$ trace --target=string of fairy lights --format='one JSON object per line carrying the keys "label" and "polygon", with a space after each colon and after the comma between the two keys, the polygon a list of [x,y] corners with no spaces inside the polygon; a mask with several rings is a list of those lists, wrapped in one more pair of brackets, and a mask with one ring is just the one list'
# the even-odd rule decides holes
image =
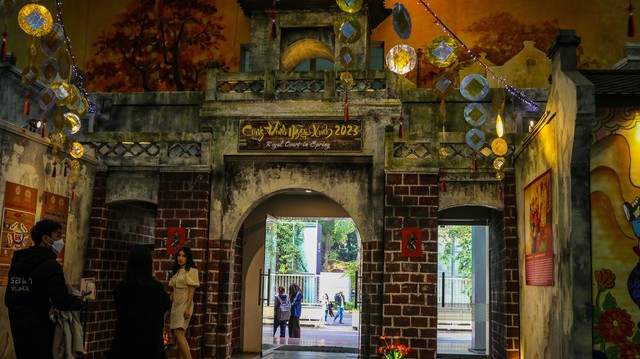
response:
{"label": "string of fairy lights", "polygon": [[485,63],[467,47],[463,41],[449,28],[431,8],[429,3],[424,2],[423,0],[419,0],[417,4],[424,6],[427,12],[435,18],[436,24],[442,28],[445,33],[459,43],[462,48],[466,50],[473,60],[485,68],[487,72],[491,74],[493,78],[500,82],[509,93],[523,102],[531,108],[538,109],[538,105],[526,97],[526,95],[514,87],[508,84],[506,79],[498,75]]}
{"label": "string of fairy lights", "polygon": [[85,87],[85,79],[83,75],[79,70],[76,65],[76,60],[74,55],[72,49],[71,41],[67,34],[62,14],[62,2],[59,0],[57,0],[56,3],[57,10],[56,17],[63,30],[64,41],[66,46],[66,50],[71,59],[71,67],[73,75],[78,79],[75,84],[81,92],[84,97],[86,98],[89,105],[88,113],[95,113],[95,109],[93,104],[88,98],[88,93]]}

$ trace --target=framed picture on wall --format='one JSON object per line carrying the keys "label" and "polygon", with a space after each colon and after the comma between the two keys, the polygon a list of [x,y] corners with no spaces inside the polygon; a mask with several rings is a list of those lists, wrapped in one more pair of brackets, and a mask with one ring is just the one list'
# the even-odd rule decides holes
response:
{"label": "framed picture on wall", "polygon": [[525,245],[525,257],[526,285],[537,286],[554,286],[553,250],[553,215],[552,210],[553,206],[552,189],[552,174],[551,170],[547,170],[526,186],[524,191]]}
{"label": "framed picture on wall", "polygon": [[401,255],[405,257],[422,257],[422,232],[420,228],[402,228],[402,240]]}
{"label": "framed picture on wall", "polygon": [[168,228],[167,247],[167,254],[172,255],[177,254],[178,250],[185,245],[186,237],[186,228],[181,228],[175,227],[173,228]]}

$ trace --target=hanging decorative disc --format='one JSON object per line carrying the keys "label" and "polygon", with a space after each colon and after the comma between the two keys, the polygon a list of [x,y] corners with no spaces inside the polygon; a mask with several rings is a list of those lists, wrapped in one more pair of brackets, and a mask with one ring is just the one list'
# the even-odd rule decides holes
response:
{"label": "hanging decorative disc", "polygon": [[386,64],[389,69],[393,72],[400,75],[405,74],[411,71],[415,66],[417,62],[417,55],[413,47],[405,44],[395,45],[387,54],[386,57]]}
{"label": "hanging decorative disc", "polygon": [[363,0],[336,0],[336,2],[342,11],[349,13],[357,13],[361,8],[363,4]]}
{"label": "hanging decorative disc", "polygon": [[442,36],[433,40],[431,44],[429,45],[427,53],[427,60],[434,65],[440,67],[447,67],[457,61],[459,50],[458,46],[455,40],[447,36]]}
{"label": "hanging decorative disc", "polygon": [[472,130],[468,131],[465,137],[466,142],[469,146],[471,148],[475,150],[481,149],[485,141],[485,137],[483,132],[477,129],[470,129]]}
{"label": "hanging decorative disc", "polygon": [[65,106],[68,104],[72,103],[75,99],[71,86],[66,82],[62,81],[58,81],[53,83],[50,87],[56,95],[57,100],[57,104],[61,106]]}
{"label": "hanging decorative disc", "polygon": [[65,120],[64,121],[64,126],[63,131],[68,134],[71,135],[76,133],[80,130],[81,126],[81,122],[80,119],[75,113],[71,112],[66,112],[64,115]]}
{"label": "hanging decorative disc", "polygon": [[54,23],[50,32],[40,38],[40,45],[42,52],[45,56],[51,56],[59,50],[64,41],[64,30],[62,26],[58,23]]}
{"label": "hanging decorative disc", "polygon": [[345,46],[340,49],[339,56],[340,63],[346,68],[348,69],[352,68],[355,62],[355,59],[352,50],[348,47]]}
{"label": "hanging decorative disc", "polygon": [[15,9],[17,2],[17,0],[0,0],[0,19],[6,19],[10,17]]}
{"label": "hanging decorative disc", "polygon": [[501,138],[497,138],[491,142],[491,148],[494,154],[498,156],[503,156],[507,153],[508,149],[508,146],[505,140]]}
{"label": "hanging decorative disc", "polygon": [[84,154],[84,148],[82,144],[78,142],[74,142],[71,144],[71,148],[70,152],[69,152],[72,157],[77,159],[82,157]]}
{"label": "hanging decorative disc", "polygon": [[450,94],[454,90],[455,86],[455,75],[451,73],[445,71],[436,77],[433,82],[433,90],[434,94],[440,98],[444,98]]}
{"label": "hanging decorative disc", "polygon": [[361,27],[357,19],[350,15],[343,15],[338,18],[334,23],[334,32],[336,36],[341,42],[349,44],[353,43],[359,40],[361,36]]}
{"label": "hanging decorative disc", "polygon": [[506,164],[506,159],[503,157],[499,157],[495,159],[493,163],[494,168],[498,171],[502,171]]}
{"label": "hanging decorative disc", "polygon": [[39,106],[42,110],[46,112],[47,111],[54,107],[56,103],[56,97],[54,91],[48,87],[44,87],[39,93],[37,98]]}
{"label": "hanging decorative disc", "polygon": [[62,147],[66,139],[66,135],[61,131],[60,130],[56,130],[51,133],[49,137],[51,141],[52,144],[57,147]]}
{"label": "hanging decorative disc", "polygon": [[342,72],[340,76],[341,83],[343,87],[347,89],[352,87],[354,80],[352,74],[351,74],[348,72]]}
{"label": "hanging decorative disc", "polygon": [[49,11],[43,6],[35,4],[27,4],[19,12],[18,17],[18,21],[21,28],[29,35],[40,37],[49,33],[53,25],[52,17]]}
{"label": "hanging decorative disc", "polygon": [[38,70],[36,67],[32,66],[28,66],[26,67],[25,67],[22,73],[22,82],[26,84],[27,85],[31,85],[35,83],[38,80],[39,76]]}
{"label": "hanging decorative disc", "polygon": [[403,4],[397,2],[394,6],[392,14],[393,14],[393,23],[394,29],[396,33],[400,38],[405,40],[409,38],[411,34],[412,28],[411,18],[409,13]]}
{"label": "hanging decorative disc", "polygon": [[58,68],[59,74],[62,79],[68,79],[70,75],[71,72],[72,60],[70,56],[67,52],[68,51],[59,51],[57,56]]}
{"label": "hanging decorative disc", "polygon": [[[80,165],[79,161],[75,160],[72,160],[69,166],[72,172],[79,172],[80,168]],[[84,147],[83,148],[84,150]]]}
{"label": "hanging decorative disc", "polygon": [[486,96],[489,91],[489,84],[486,78],[479,74],[474,73],[466,76],[462,81],[460,85],[460,91],[463,97],[471,101],[480,101]]}
{"label": "hanging decorative disc", "polygon": [[451,152],[448,148],[442,147],[438,150],[439,157],[443,160],[449,157],[451,153]]}
{"label": "hanging decorative disc", "polygon": [[45,61],[41,67],[41,75],[40,80],[49,85],[55,78],[58,73],[57,59],[53,58],[50,58]]}
{"label": "hanging decorative disc", "polygon": [[497,180],[501,181],[503,180],[505,176],[503,172],[502,171],[498,171],[495,176]]}
{"label": "hanging decorative disc", "polygon": [[77,115],[81,117],[85,116],[88,112],[89,108],[89,105],[87,99],[83,96],[79,95],[81,96],[78,96],[75,102],[66,106],[70,109]]}
{"label": "hanging decorative disc", "polygon": [[470,103],[465,107],[464,112],[464,116],[466,121],[472,126],[477,127],[482,125],[486,121],[487,117],[487,113],[485,108],[483,104],[477,103]]}

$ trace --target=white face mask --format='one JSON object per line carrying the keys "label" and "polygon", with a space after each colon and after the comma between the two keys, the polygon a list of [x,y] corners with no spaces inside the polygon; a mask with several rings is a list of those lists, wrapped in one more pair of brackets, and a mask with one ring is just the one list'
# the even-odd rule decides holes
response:
{"label": "white face mask", "polygon": [[59,239],[59,240],[54,241],[52,245],[51,244],[52,251],[56,254],[58,254],[63,250],[65,243],[63,239]]}

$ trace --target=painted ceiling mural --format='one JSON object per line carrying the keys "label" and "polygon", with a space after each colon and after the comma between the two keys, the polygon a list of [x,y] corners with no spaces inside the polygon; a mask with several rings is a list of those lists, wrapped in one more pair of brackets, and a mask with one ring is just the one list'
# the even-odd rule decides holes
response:
{"label": "painted ceiling mural", "polygon": [[[156,7],[157,0],[114,0],[106,2],[78,0],[62,0],[60,3],[67,33],[71,41],[77,66],[87,74],[87,89],[92,92],[166,91],[203,90],[206,63],[214,61],[219,64],[222,71],[240,71],[240,45],[250,43],[251,23],[234,0],[164,0],[161,12]],[[438,0],[430,2],[430,6],[444,23],[460,37],[474,54],[484,54],[488,63],[501,65],[521,50],[525,41],[535,41],[535,47],[544,52],[548,49],[558,29],[574,29],[583,41],[579,49],[579,68],[608,69],[624,56],[625,42],[638,41],[638,37],[627,37],[628,0],[569,0],[565,1],[549,0],[498,0],[490,2],[449,1]],[[395,34],[391,15],[372,31],[371,40],[384,42],[385,53],[396,45],[406,43],[424,52],[434,38],[444,35],[442,29],[421,2],[403,0],[399,1],[385,1],[385,7],[392,9],[397,2],[402,3],[410,13],[414,30],[405,41]],[[16,15],[6,20],[8,30],[7,49],[18,57],[18,67],[27,67],[28,37],[18,28]],[[420,79],[415,69],[406,76],[412,81],[429,85],[435,75],[442,70],[430,64],[424,56],[421,60]],[[462,50],[457,67],[469,64],[470,55]],[[56,4],[51,0],[39,2],[55,14]],[[19,8],[27,1],[18,1]]]}

